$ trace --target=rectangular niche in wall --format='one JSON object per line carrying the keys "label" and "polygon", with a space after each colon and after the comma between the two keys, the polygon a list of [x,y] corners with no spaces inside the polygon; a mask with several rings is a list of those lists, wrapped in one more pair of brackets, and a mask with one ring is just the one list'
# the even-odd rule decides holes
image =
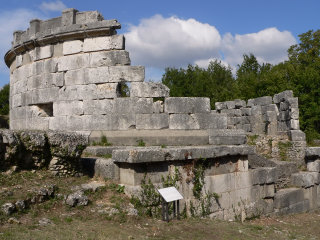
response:
{"label": "rectangular niche in wall", "polygon": [[123,82],[125,81],[118,83],[116,91],[117,95],[117,97],[130,97],[130,90],[131,86],[130,82]]}
{"label": "rectangular niche in wall", "polygon": [[52,117],[53,115],[53,104],[51,101],[50,103],[40,104],[32,105],[31,107],[34,115],[38,117]]}

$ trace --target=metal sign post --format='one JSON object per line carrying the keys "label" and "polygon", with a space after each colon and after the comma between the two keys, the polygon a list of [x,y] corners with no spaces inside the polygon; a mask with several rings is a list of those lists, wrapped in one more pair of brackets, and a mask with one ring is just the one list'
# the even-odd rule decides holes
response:
{"label": "metal sign post", "polygon": [[169,222],[169,205],[172,201],[173,207],[173,216],[174,218],[177,217],[177,219],[180,219],[179,206],[179,200],[183,199],[183,197],[178,191],[175,187],[167,187],[169,188],[158,189],[158,191],[162,198],[162,220],[165,221]]}

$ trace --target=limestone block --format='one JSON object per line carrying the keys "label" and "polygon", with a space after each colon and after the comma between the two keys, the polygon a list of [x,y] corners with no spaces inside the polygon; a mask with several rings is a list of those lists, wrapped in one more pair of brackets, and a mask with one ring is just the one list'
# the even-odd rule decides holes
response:
{"label": "limestone block", "polygon": [[14,119],[25,119],[26,117],[26,107],[16,107],[10,110],[10,121]]}
{"label": "limestone block", "polygon": [[33,60],[32,58],[31,60],[31,57],[29,53],[30,52],[25,52],[23,55],[22,65],[26,65],[31,63]]}
{"label": "limestone block", "polygon": [[19,107],[23,105],[23,97],[21,93],[19,94],[13,95],[12,98],[12,108],[14,108]]}
{"label": "limestone block", "polygon": [[286,121],[290,120],[289,112],[287,111],[280,111],[279,114],[278,119],[281,121]]}
{"label": "limestone block", "polygon": [[[94,115],[90,116],[84,115],[86,117],[84,120],[84,125],[83,130],[98,130],[96,129],[103,130],[127,130],[135,127],[135,114],[121,114],[117,115],[115,114],[111,114],[109,115]],[[71,122],[68,117],[68,128],[71,123]],[[79,129],[77,130],[81,130],[83,129]]]}
{"label": "limestone block", "polygon": [[44,71],[44,61],[36,61],[38,62],[33,62],[31,65],[31,70],[30,68],[31,75],[34,75],[32,76],[42,74]]}
{"label": "limestone block", "polygon": [[309,201],[310,209],[316,209],[318,204],[317,194],[317,190],[318,186],[313,186],[315,187],[309,187],[311,188],[304,189],[304,198],[308,200]]}
{"label": "limestone block", "polygon": [[58,99],[59,87],[50,87],[52,88],[36,89],[32,91],[28,91],[31,92],[32,100],[32,104],[39,104],[43,103],[54,102]]}
{"label": "limestone block", "polygon": [[224,109],[220,111],[222,112],[220,113],[224,113],[228,115],[226,116],[233,117],[241,117],[242,115],[242,111],[239,109]]}
{"label": "limestone block", "polygon": [[294,97],[293,96],[293,91],[291,90],[287,90],[285,91],[274,95],[273,100],[275,104],[277,104],[281,102],[284,102],[286,99]]}
{"label": "limestone block", "polygon": [[54,58],[63,56],[63,43],[57,43],[53,45],[53,56]]}
{"label": "limestone block", "polygon": [[287,111],[289,108],[289,104],[286,100],[285,102],[280,102],[280,111]]}
{"label": "limestone block", "polygon": [[110,98],[114,98],[118,97],[117,88],[118,84],[116,83],[105,83],[101,84],[97,84],[96,86],[96,90],[97,98],[100,99]]}
{"label": "limestone block", "polygon": [[208,191],[217,193],[217,194],[229,192],[235,189],[235,184],[236,178],[235,180],[235,175],[231,173],[227,174],[223,174],[211,176],[205,176],[204,179],[204,188]]}
{"label": "limestone block", "polygon": [[67,127],[67,116],[54,116],[56,117],[51,117],[49,120],[49,130],[60,131],[70,130]]}
{"label": "limestone block", "polygon": [[132,82],[131,85],[130,93],[130,97],[168,97],[170,89],[168,87],[161,83],[143,82]]}
{"label": "limestone block", "polygon": [[270,184],[276,182],[277,178],[277,172],[275,167],[265,167],[261,168],[251,169],[252,179],[252,183],[253,185],[257,185]]}
{"label": "limestone block", "polygon": [[315,172],[320,173],[320,160],[309,160],[307,163],[307,170],[310,172]]}
{"label": "limestone block", "polygon": [[252,127],[251,124],[243,124],[241,128],[242,129],[247,132],[251,132],[252,131]]}
{"label": "limestone block", "polygon": [[62,87],[64,84],[64,74],[63,72],[60,72],[56,73],[44,73],[40,75],[33,76],[28,78],[26,86],[26,89],[31,90],[44,88],[57,87]]}
{"label": "limestone block", "polygon": [[234,101],[236,110],[237,109],[238,109],[246,107],[246,102],[244,100],[237,99],[235,100]]}
{"label": "limestone block", "polygon": [[65,71],[77,69],[84,68],[88,67],[89,63],[89,54],[75,54],[77,55],[73,55],[63,56],[57,59],[58,63],[58,71]]}
{"label": "limestone block", "polygon": [[17,55],[16,58],[16,66],[18,69],[21,65],[22,66],[23,59],[23,55]]}
{"label": "limestone block", "polygon": [[117,50],[115,51],[106,51],[94,52],[90,53],[90,61],[89,66],[92,67],[110,66],[121,65],[130,65],[131,61],[130,62],[129,54],[127,51],[123,50]]}
{"label": "limestone block", "polygon": [[20,119],[16,120],[10,120],[9,125],[10,125],[10,129],[15,130],[22,130],[27,129],[27,123],[26,119]]}
{"label": "limestone block", "polygon": [[239,109],[241,110],[241,115],[244,116],[251,116],[251,113],[252,109],[250,108],[243,108]]}
{"label": "limestone block", "polygon": [[272,104],[272,97],[270,96],[265,96],[263,97],[256,98],[254,99],[250,99],[249,98],[248,103],[247,105],[253,107],[251,106],[255,106],[257,105],[262,106]]}
{"label": "limestone block", "polygon": [[262,113],[263,114],[264,114],[269,111],[275,112],[277,115],[279,112],[278,108],[276,104],[271,104],[269,105],[265,105],[261,107]]}
{"label": "limestone block", "polygon": [[115,101],[111,99],[101,99],[99,100],[84,100],[83,103],[83,110],[85,115],[94,115],[107,114],[113,112],[114,110]]}
{"label": "limestone block", "polygon": [[291,119],[290,122],[290,129],[293,130],[299,130],[300,129],[299,124],[299,120]]}
{"label": "limestone block", "polygon": [[251,111],[251,115],[261,115],[262,113],[262,109],[260,105],[256,105],[258,106],[252,106]]}
{"label": "limestone block", "polygon": [[208,129],[209,139],[209,144],[218,145],[238,145],[245,144],[247,141],[246,136],[244,131],[240,129],[222,129],[224,130],[216,129],[210,129],[209,131]]}
{"label": "limestone block", "polygon": [[36,62],[38,60],[46,59],[47,58],[51,58],[53,54],[53,46],[51,45],[45,45],[47,46],[37,47],[35,49],[35,58]]}
{"label": "limestone block", "polygon": [[170,114],[169,119],[169,128],[172,129],[182,129],[200,129],[200,126],[198,120],[194,114]]}
{"label": "limestone block", "polygon": [[157,114],[165,112],[164,111],[164,106],[163,101],[159,101],[161,100],[154,102],[153,105],[153,113],[157,113]]}
{"label": "limestone block", "polygon": [[306,136],[304,132],[300,130],[290,130],[289,133],[289,137],[291,141],[304,141],[306,140]]}
{"label": "limestone block", "polygon": [[124,36],[122,35],[114,35],[110,36],[107,36],[91,38],[86,38],[84,39],[83,50],[85,52],[89,52],[105,50],[124,50]]}
{"label": "limestone block", "polygon": [[144,81],[145,73],[144,67],[140,66],[104,66],[100,67],[94,68],[89,68],[88,71],[88,75],[87,79],[86,79],[88,83],[105,83],[110,82],[110,83],[127,81],[125,82],[140,82]]}
{"label": "limestone block", "polygon": [[309,147],[307,148],[306,149],[306,157],[309,158],[319,158],[320,154],[320,147]]}
{"label": "limestone block", "polygon": [[58,70],[58,60],[55,58],[50,58],[52,59],[48,59],[44,60],[43,65],[44,63],[44,72],[47,73],[56,73]]}
{"label": "limestone block", "polygon": [[237,125],[242,123],[242,117],[228,117],[227,122],[228,125]]}
{"label": "limestone block", "polygon": [[299,109],[297,108],[291,108],[290,113],[289,111],[289,116],[290,118],[295,120],[299,120]]}
{"label": "limestone block", "polygon": [[116,162],[138,163],[145,162],[161,162],[165,161],[165,153],[163,150],[162,152],[160,147],[145,147],[142,149],[138,149],[136,148],[124,150],[114,150],[112,153],[113,160]]}
{"label": "limestone block", "polygon": [[73,40],[69,41],[63,42],[63,55],[67,55],[79,53],[82,51],[83,43],[83,41],[79,40]]}
{"label": "limestone block", "polygon": [[227,107],[226,103],[224,102],[216,102],[215,105],[215,109],[218,110],[226,109]]}
{"label": "limestone block", "polygon": [[245,116],[241,117],[241,122],[242,126],[244,124],[250,124],[250,117],[248,116]]}
{"label": "limestone block", "polygon": [[56,98],[60,101],[82,100],[88,100],[97,99],[97,86],[94,84],[90,84],[88,85],[83,85],[65,86],[63,87],[58,90],[58,98]]}
{"label": "limestone block", "polygon": [[291,175],[291,184],[294,186],[299,187],[308,188],[315,185],[315,184],[319,184],[319,178],[320,174],[316,172],[299,172]]}
{"label": "limestone block", "polygon": [[190,97],[169,97],[165,99],[165,104],[164,108],[166,113],[209,113],[210,111],[210,100],[209,98],[205,98],[199,97],[200,98]]}
{"label": "limestone block", "polygon": [[252,133],[258,134],[262,134],[265,133],[266,129],[266,123],[265,125],[264,120],[261,115],[255,116],[254,115],[250,117],[251,127]]}
{"label": "limestone block", "polygon": [[310,203],[308,199],[306,199],[300,202],[295,203],[286,207],[279,209],[274,209],[276,214],[283,215],[293,214],[306,212],[310,210]]}
{"label": "limestone block", "polygon": [[141,114],[149,114],[153,112],[153,99],[151,98],[137,98],[132,97],[128,98],[118,98],[114,99],[114,107],[112,111],[113,112],[120,114],[132,113]]}
{"label": "limestone block", "polygon": [[84,68],[79,68],[81,69],[71,70],[67,71],[64,76],[65,84],[65,86],[82,85],[88,84],[89,82],[88,77],[89,79],[88,73],[88,69]]}
{"label": "limestone block", "polygon": [[49,117],[40,117],[36,118],[26,119],[26,128],[30,130],[48,130],[49,128]]}
{"label": "limestone block", "polygon": [[233,101],[226,101],[225,103],[227,107],[227,109],[235,109],[235,102]]}
{"label": "limestone block", "polygon": [[12,89],[11,94],[13,95],[25,92],[27,89],[27,82],[25,78],[24,78],[22,79],[21,79],[13,84],[11,84]]}
{"label": "limestone block", "polygon": [[283,121],[278,121],[278,131],[283,132],[283,131],[287,131],[288,129],[288,123]]}
{"label": "limestone block", "polygon": [[[251,177],[252,179],[251,173],[248,171],[244,171],[246,172],[238,172],[232,173],[231,177],[232,176],[234,176],[235,180],[235,187],[234,189],[238,190],[242,189],[249,188],[252,186],[252,182]],[[251,194],[246,194],[249,195]]]}
{"label": "limestone block", "polygon": [[303,189],[293,188],[287,188],[285,189],[281,189],[275,194],[274,201],[274,207],[278,209],[284,208],[297,203],[305,201],[304,200],[304,196]]}
{"label": "limestone block", "polygon": [[297,97],[293,97],[291,98],[287,98],[287,102],[288,102],[290,108],[298,108],[298,98]]}
{"label": "limestone block", "polygon": [[169,114],[163,113],[161,114],[137,114],[136,117],[136,129],[162,129],[169,128]]}
{"label": "limestone block", "polygon": [[61,101],[57,102],[54,102],[53,105],[53,116],[59,116],[76,115],[83,115],[84,111],[83,110],[83,101]]}
{"label": "limestone block", "polygon": [[110,179],[119,180],[119,176],[120,172],[119,171],[119,167],[115,164],[114,163],[112,159],[97,158],[94,165],[94,176],[97,177],[101,177],[105,179]]}

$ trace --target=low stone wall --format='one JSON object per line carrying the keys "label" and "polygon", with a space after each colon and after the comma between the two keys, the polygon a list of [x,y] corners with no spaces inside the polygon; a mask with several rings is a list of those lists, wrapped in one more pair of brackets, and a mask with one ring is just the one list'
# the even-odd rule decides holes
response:
{"label": "low stone wall", "polygon": [[87,136],[74,133],[67,133],[48,131],[49,132],[39,131],[16,131],[0,129],[0,150],[1,170],[7,171],[5,170],[14,171],[24,169],[42,169],[48,168],[55,175],[61,176],[64,175],[77,175],[82,173],[80,163],[80,157],[88,142]]}

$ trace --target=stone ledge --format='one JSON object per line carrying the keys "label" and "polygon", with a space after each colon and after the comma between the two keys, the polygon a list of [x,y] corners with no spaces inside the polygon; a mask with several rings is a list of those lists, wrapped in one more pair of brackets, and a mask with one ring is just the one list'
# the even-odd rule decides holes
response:
{"label": "stone ledge", "polygon": [[133,147],[130,149],[114,150],[112,154],[114,162],[138,163],[151,162],[176,161],[174,160],[186,160],[204,158],[214,158],[228,156],[245,156],[254,152],[253,148],[249,146],[184,146],[180,147],[168,147],[164,148],[158,147]]}

